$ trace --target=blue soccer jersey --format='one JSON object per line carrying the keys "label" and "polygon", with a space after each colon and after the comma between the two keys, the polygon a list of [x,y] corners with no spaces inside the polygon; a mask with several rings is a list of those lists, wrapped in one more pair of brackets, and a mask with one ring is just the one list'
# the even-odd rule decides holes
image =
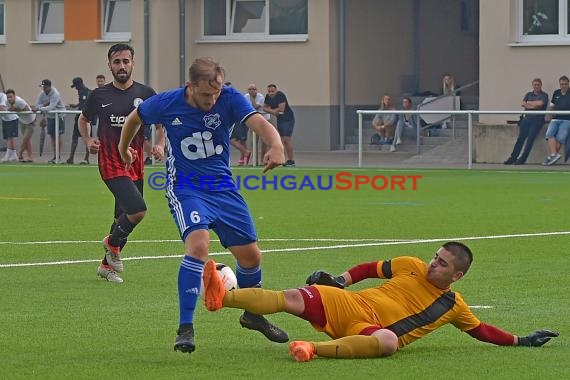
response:
{"label": "blue soccer jersey", "polygon": [[171,190],[178,194],[183,194],[193,191],[200,190],[219,191],[236,189],[229,165],[229,142],[232,126],[242,122],[256,112],[251,105],[242,94],[231,87],[224,86],[217,101],[212,109],[205,112],[188,104],[185,97],[185,87],[160,93],[144,101],[138,108],[138,114],[144,124],[150,124],[157,123],[162,124],[166,131],[168,155],[166,166],[168,172]]}

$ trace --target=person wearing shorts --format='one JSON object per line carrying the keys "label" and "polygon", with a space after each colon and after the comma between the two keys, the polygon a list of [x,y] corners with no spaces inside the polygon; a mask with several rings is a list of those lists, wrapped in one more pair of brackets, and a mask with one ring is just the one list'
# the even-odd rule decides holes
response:
{"label": "person wearing shorts", "polygon": [[[57,141],[58,145],[58,149],[56,149],[56,114],[54,111],[65,111],[66,109],[65,104],[61,98],[59,91],[54,87],[52,87],[52,82],[48,79],[44,79],[41,83],[42,90],[39,94],[35,106],[31,107],[34,112],[39,111],[47,114],[47,132],[50,137],[54,154],[53,158],[47,162],[52,163],[60,162],[60,158],[56,156],[56,150],[61,154],[61,149],[62,139],[58,136]],[[65,131],[65,114],[57,114],[59,121],[58,130],[60,137]]]}
{"label": "person wearing shorts", "polygon": [[[130,234],[143,219],[147,210],[143,195],[144,168],[143,161],[143,135],[141,130],[134,139],[131,148],[137,157],[136,161],[127,169],[121,158],[117,148],[124,122],[127,116],[146,99],[156,94],[150,87],[134,81],[132,77],[134,50],[130,45],[119,43],[111,46],[107,53],[109,69],[113,76],[113,81],[92,91],[79,118],[79,130],[83,140],[89,148],[90,153],[98,154],[98,165],[101,178],[114,197],[114,217],[108,234],[103,239],[104,255],[97,269],[98,276],[112,283],[123,283],[123,279],[117,274],[123,272],[124,266],[121,257]],[[98,120],[97,137],[90,137],[91,124],[96,117]],[[163,135],[160,146],[156,147],[156,159],[162,159],[164,153],[163,146]]]}
{"label": "person wearing shorts", "polygon": [[11,120],[4,120],[5,116],[6,117],[12,116],[14,114],[2,114],[2,129],[3,137],[6,143],[7,150],[4,156],[1,161],[4,162],[13,161],[17,161],[18,158],[15,147],[17,136],[18,138],[18,118]]}
{"label": "person wearing shorts", "polygon": [[[566,142],[570,129],[570,115],[554,115],[546,132],[546,138],[548,142],[548,146],[549,154],[541,165],[550,166],[556,163],[561,157],[560,150],[562,145]],[[553,94],[549,109],[558,110],[570,111],[570,82],[568,77],[564,75],[560,77],[559,82],[560,89],[556,90]]]}
{"label": "person wearing shorts", "polygon": [[278,91],[276,84],[269,84],[267,87],[267,94],[264,103],[263,110],[277,118],[277,128],[285,149],[286,159],[284,166],[295,166],[293,143],[292,136],[295,123],[294,113],[289,104],[286,96],[282,91]]}
{"label": "person wearing shorts", "polygon": [[[88,97],[91,91],[90,89],[86,87],[81,77],[75,77],[72,81],[71,88],[75,88],[77,92],[78,96],[78,102],[74,104],[70,104],[69,107],[78,109],[79,110],[83,110],[85,106]],[[80,135],[78,125],[78,121],[81,114],[76,114],[74,118],[74,124],[71,144],[70,153],[69,157],[66,162],[68,164],[74,164],[74,159],[75,153],[77,148]],[[89,164],[89,151],[86,145],[86,150],[83,161],[80,162],[82,165]]]}
{"label": "person wearing shorts", "polygon": [[152,141],[152,126],[150,125],[144,125],[142,129],[143,131],[144,141],[143,146],[146,157],[144,161],[144,165],[152,165],[152,157],[151,153]]}
{"label": "person wearing shorts", "polygon": [[247,142],[248,130],[246,126],[241,123],[236,123],[233,127],[230,138],[230,144],[237,149],[240,153],[240,158],[238,161],[238,166],[248,165],[251,157],[251,152],[248,148],[246,142]]}
{"label": "person wearing shorts", "polygon": [[[2,162],[17,161],[18,159],[15,146],[16,146],[16,139],[18,136],[18,116],[14,113],[9,113],[0,115],[0,119],[2,120],[2,130],[3,138],[5,141],[7,149],[5,154],[1,161]],[[7,96],[8,95],[0,91],[0,110],[7,111],[9,106]]]}
{"label": "person wearing shorts", "polygon": [[[270,125],[237,90],[224,84],[224,71],[218,63],[210,58],[198,58],[190,65],[189,80],[184,87],[160,93],[146,100],[128,116],[124,124],[119,145],[119,152],[127,168],[134,159],[130,147],[142,124],[159,123],[165,127],[169,156],[165,164],[169,179],[166,194],[172,214],[185,248],[185,254],[178,273],[179,321],[174,350],[191,354],[196,348],[194,336],[194,317],[201,286],[202,271],[210,249],[210,229],[217,234],[222,245],[232,253],[236,261],[236,278],[240,288],[260,288],[262,279],[261,256],[252,216],[233,179],[229,163],[229,144],[230,130],[233,125],[244,123],[271,146],[264,158],[266,171],[282,165],[284,160],[283,147],[277,132]],[[259,331],[271,341],[283,343],[289,339],[287,334],[260,315],[246,312],[241,315],[239,322],[243,327]]]}
{"label": "person wearing shorts", "polygon": [[[309,322],[315,330],[326,333],[333,340],[325,341],[294,341],[289,344],[289,353],[296,361],[307,362],[316,356],[336,359],[373,358],[389,356],[445,325],[449,324],[479,341],[504,346],[540,347],[560,334],[554,331],[543,329],[535,331],[526,336],[517,336],[478,319],[467,304],[460,293],[451,289],[451,285],[464,277],[473,262],[473,254],[465,244],[458,242],[447,242],[437,250],[431,261],[427,263],[417,257],[403,256],[378,261],[364,262],[355,266],[338,276],[333,276],[323,271],[316,271],[307,278],[305,287],[280,291],[260,289],[242,289],[226,290],[213,260],[207,262],[204,269],[204,298],[206,309],[212,312],[226,307],[246,310],[264,315],[280,312],[286,312]],[[372,286],[353,291],[344,288],[367,279],[385,279],[382,283],[375,282]]]}
{"label": "person wearing shorts", "polygon": [[[14,89],[8,89],[6,92],[8,106],[7,110],[18,112],[26,112],[17,115],[19,120],[20,127],[20,131],[22,135],[22,139],[19,150],[18,159],[21,162],[33,162],[33,156],[31,138],[33,133],[33,129],[35,125],[36,115],[35,113],[31,113],[31,108],[27,102],[22,98],[16,95]],[[28,158],[25,160],[23,156],[24,152],[27,152]]]}

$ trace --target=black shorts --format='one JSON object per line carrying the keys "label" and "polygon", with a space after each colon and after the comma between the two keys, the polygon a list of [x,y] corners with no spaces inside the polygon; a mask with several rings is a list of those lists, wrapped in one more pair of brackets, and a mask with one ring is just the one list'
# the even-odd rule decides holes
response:
{"label": "black shorts", "polygon": [[[56,119],[54,118],[47,118],[47,134],[51,136],[55,136],[55,127]],[[60,116],[59,121],[59,135],[60,135],[64,134],[65,130],[65,118]]]}
{"label": "black shorts", "polygon": [[5,139],[18,137],[18,126],[19,122],[18,119],[14,119],[16,120],[6,121],[2,121],[2,126],[3,138]]}
{"label": "black shorts", "polygon": [[[79,132],[78,122],[80,115],[81,114],[76,114],[74,119],[74,123],[73,136],[72,134],[73,139],[76,139],[81,137],[80,130]],[[90,135],[92,138],[93,134],[93,126],[90,130]]]}
{"label": "black shorts", "polygon": [[131,215],[142,211],[146,211],[147,208],[143,198],[143,188],[144,180],[133,181],[128,177],[118,177],[106,180],[103,180],[115,198],[115,205],[114,214],[115,220],[124,213]]}
{"label": "black shorts", "polygon": [[236,123],[234,126],[230,139],[234,139],[239,141],[246,142],[247,140],[248,130],[247,126],[241,123]]}
{"label": "black shorts", "polygon": [[143,125],[143,132],[144,140],[151,140],[152,134],[152,129],[151,125]]}
{"label": "black shorts", "polygon": [[292,120],[290,121],[285,121],[277,122],[277,128],[280,136],[288,137],[292,136],[295,122],[296,121]]}

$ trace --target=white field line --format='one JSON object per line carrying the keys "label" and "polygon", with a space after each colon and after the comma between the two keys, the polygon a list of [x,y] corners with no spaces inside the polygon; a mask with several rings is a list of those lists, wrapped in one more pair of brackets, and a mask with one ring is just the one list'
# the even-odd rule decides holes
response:
{"label": "white field line", "polygon": [[[327,242],[360,242],[364,241],[385,242],[390,242],[401,241],[404,239],[376,239],[372,238],[360,239],[325,238],[324,238],[267,238],[260,241],[305,241],[310,242],[314,241]],[[102,243],[102,240],[56,240],[54,241],[26,241],[22,242],[16,241],[0,241],[0,245],[31,245],[54,244],[69,244]],[[129,240],[129,244],[136,243],[172,243],[181,242],[180,238],[173,240],[169,239],[167,240]],[[216,239],[212,239],[211,242],[220,242]]]}
{"label": "white field line", "polygon": [[[347,244],[340,244],[329,246],[306,247],[284,248],[262,250],[262,253],[281,253],[306,251],[367,247],[415,244],[420,244],[436,242],[478,240],[501,239],[550,236],[561,235],[570,235],[570,231],[560,231],[558,232],[526,233],[519,234],[497,235],[463,237],[408,240],[390,241],[363,243]],[[100,262],[99,258],[89,260],[70,260],[47,262],[23,263],[0,264],[0,268],[27,267],[37,266],[58,265],[89,263]],[[177,254],[173,255],[145,256],[126,257],[122,259],[125,261],[136,260],[150,260],[176,258],[180,259],[183,254]],[[213,252],[209,254],[213,256],[224,255],[230,255],[229,251]],[[315,241],[318,239],[309,239]],[[298,241],[302,239],[294,239]]]}

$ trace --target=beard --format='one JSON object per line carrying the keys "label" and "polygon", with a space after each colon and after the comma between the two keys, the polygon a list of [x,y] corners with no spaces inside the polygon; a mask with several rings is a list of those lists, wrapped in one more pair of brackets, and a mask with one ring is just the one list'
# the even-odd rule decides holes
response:
{"label": "beard", "polygon": [[128,71],[121,70],[121,71],[114,73],[116,72],[112,72],[115,81],[116,81],[119,83],[124,84],[128,82],[131,77],[131,72],[126,72]]}

